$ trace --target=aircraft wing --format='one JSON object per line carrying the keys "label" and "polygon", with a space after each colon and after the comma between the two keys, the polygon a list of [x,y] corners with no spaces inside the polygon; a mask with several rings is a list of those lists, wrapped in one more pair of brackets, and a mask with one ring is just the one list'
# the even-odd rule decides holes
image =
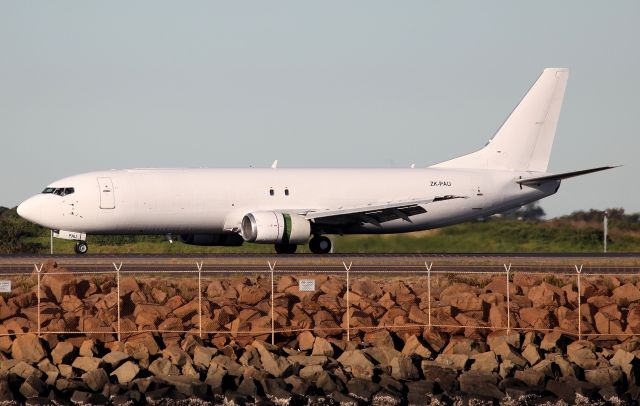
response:
{"label": "aircraft wing", "polygon": [[398,201],[391,201],[384,203],[374,203],[363,206],[343,207],[310,211],[304,214],[306,219],[324,222],[328,220],[333,223],[350,223],[348,222],[370,223],[376,225],[385,222],[398,219],[403,219],[409,222],[411,216],[424,213],[427,211],[423,206],[434,202],[448,200],[463,198],[468,198],[464,196],[445,195],[432,198],[422,199],[414,199]]}
{"label": "aircraft wing", "polygon": [[605,167],[600,167],[589,169],[558,174],[549,175],[537,177],[518,180],[516,182],[522,185],[534,185],[552,181],[555,181],[596,172],[615,168],[618,166],[603,166]]}

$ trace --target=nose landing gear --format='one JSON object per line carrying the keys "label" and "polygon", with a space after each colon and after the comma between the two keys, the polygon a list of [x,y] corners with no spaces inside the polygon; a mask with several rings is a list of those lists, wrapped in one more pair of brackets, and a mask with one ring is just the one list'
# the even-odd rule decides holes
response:
{"label": "nose landing gear", "polygon": [[75,245],[74,250],[76,254],[86,254],[88,251],[88,244],[84,241],[77,241]]}
{"label": "nose landing gear", "polygon": [[314,236],[309,243],[309,248],[312,253],[317,254],[327,254],[331,252],[332,246],[331,240],[325,236]]}

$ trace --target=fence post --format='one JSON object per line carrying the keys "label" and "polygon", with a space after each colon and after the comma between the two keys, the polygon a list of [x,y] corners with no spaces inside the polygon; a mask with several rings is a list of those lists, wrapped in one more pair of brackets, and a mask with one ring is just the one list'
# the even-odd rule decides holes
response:
{"label": "fence post", "polygon": [[428,326],[429,332],[431,329],[431,270],[433,265],[433,261],[428,264],[425,260],[425,266],[427,270],[428,288]]}
{"label": "fence post", "polygon": [[582,263],[578,268],[578,265],[574,265],[575,269],[577,273],[577,286],[578,292],[577,296],[578,308],[578,340],[582,340],[581,317],[581,272],[583,267]]}
{"label": "fence post", "polygon": [[274,345],[275,343],[275,325],[274,302],[274,271],[277,261],[274,261],[273,266],[269,260],[268,265],[270,270],[271,284],[271,344]]}
{"label": "fence post", "polygon": [[118,341],[121,341],[121,325],[120,321],[121,317],[121,307],[120,303],[121,299],[120,294],[120,271],[122,267],[123,263],[121,261],[118,266],[114,261],[113,265],[116,271],[117,287],[117,333]]}
{"label": "fence post", "polygon": [[196,260],[196,264],[198,271],[198,290],[199,312],[199,337],[202,338],[202,296],[201,277],[201,273],[203,265],[203,261],[199,263]]}
{"label": "fence post", "polygon": [[352,266],[352,262],[347,266],[346,262],[343,261],[343,265],[346,271],[346,322],[347,338],[347,342],[351,341],[350,340],[350,295],[349,272]]}
{"label": "fence post", "polygon": [[511,268],[511,264],[510,263],[507,267],[507,264],[503,264],[506,274],[506,286],[507,308],[507,335],[511,334],[510,333],[510,298],[509,279],[509,273]]}
{"label": "fence post", "polygon": [[44,263],[43,265],[42,263],[39,267],[35,264],[34,265],[35,269],[37,273],[37,322],[38,326],[37,327],[38,337],[42,336],[41,335],[41,305],[40,307],[41,301],[41,271],[43,268]]}

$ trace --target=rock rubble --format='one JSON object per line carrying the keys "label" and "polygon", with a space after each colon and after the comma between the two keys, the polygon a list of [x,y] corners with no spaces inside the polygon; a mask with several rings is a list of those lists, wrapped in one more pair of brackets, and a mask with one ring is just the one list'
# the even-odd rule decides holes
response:
{"label": "rock rubble", "polygon": [[[196,282],[121,277],[119,299],[114,280],[74,275],[50,263],[44,268],[40,292],[24,284],[7,297],[0,297],[0,402],[31,402],[141,404],[169,399],[199,398],[206,402],[264,403],[427,404],[470,398],[498,402],[506,398],[574,401],[578,398],[634,403],[640,401],[640,338],[632,335],[640,333],[640,284],[614,278],[583,278],[580,293],[571,280],[553,276],[515,274],[511,283],[502,276],[484,281],[443,277],[434,281],[429,299],[425,278],[372,277],[357,274],[348,294],[344,277],[315,274],[316,292],[299,291],[295,276],[278,277],[273,297],[276,345],[271,344],[271,281],[266,278],[209,278],[203,285],[201,310]],[[347,319],[350,327],[350,341],[346,341]],[[34,334],[40,321],[41,338]],[[41,299],[39,319],[37,304],[38,292]],[[579,324],[584,339],[577,338]],[[507,308],[507,289],[511,300]]]}

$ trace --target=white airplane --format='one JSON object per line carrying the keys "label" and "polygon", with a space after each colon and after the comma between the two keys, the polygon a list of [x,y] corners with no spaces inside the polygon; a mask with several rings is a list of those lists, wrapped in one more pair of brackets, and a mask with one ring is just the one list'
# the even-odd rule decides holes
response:
{"label": "white airplane", "polygon": [[294,253],[298,245],[308,243],[312,253],[330,253],[332,246],[327,234],[375,234],[408,232],[442,227],[509,210],[556,193],[563,179],[612,168],[608,166],[552,175],[547,169],[569,71],[561,68],[547,68],[484,149],[425,168],[389,169],[277,169],[277,161],[269,168],[225,169],[137,169],[94,172],[68,177],[50,184],[43,191],[20,204],[17,210],[19,215],[32,222],[53,230],[55,237],[77,241],[75,252],[87,253],[86,235],[91,234],[177,234],[184,243],[197,245],[238,246],[245,242],[274,244],[277,253]]}

